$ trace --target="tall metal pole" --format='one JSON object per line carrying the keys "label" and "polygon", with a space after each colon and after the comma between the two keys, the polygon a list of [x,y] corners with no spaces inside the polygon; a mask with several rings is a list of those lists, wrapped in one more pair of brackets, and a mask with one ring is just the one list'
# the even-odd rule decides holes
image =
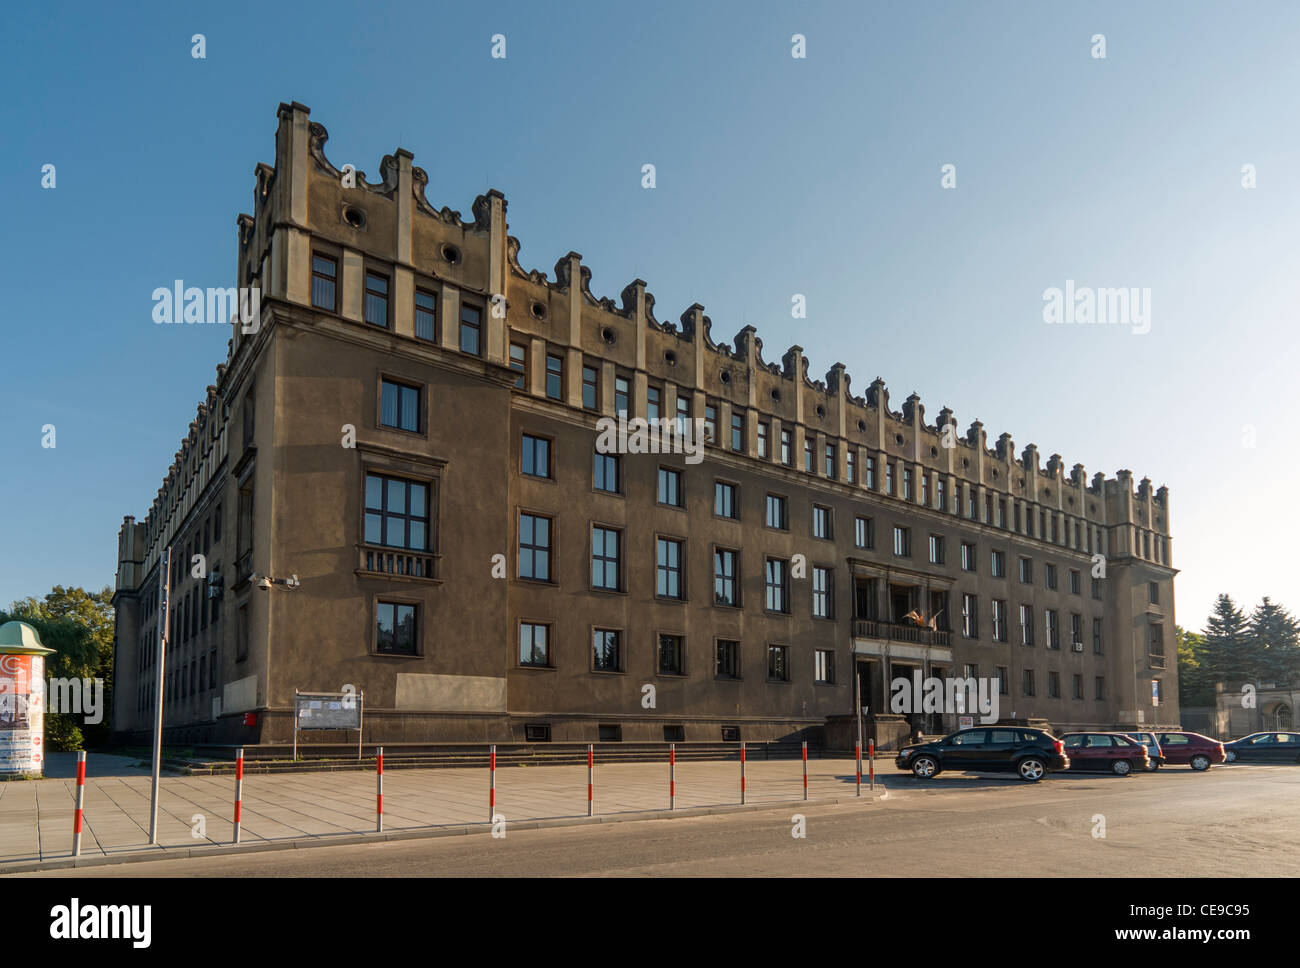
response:
{"label": "tall metal pole", "polygon": [[855,715],[857,723],[857,741],[855,749],[857,784],[856,795],[860,796],[861,790],[861,754],[863,742],[863,731],[860,670],[860,664],[855,661],[854,665],[855,703]]}
{"label": "tall metal pole", "polygon": [[170,578],[172,558],[172,549],[170,545],[161,554],[159,566],[159,594],[160,616],[158,624],[157,673],[155,688],[155,721],[152,758],[150,829],[150,844],[157,844],[158,814],[163,722],[163,705],[165,686],[165,673],[166,653],[169,641],[170,611]]}

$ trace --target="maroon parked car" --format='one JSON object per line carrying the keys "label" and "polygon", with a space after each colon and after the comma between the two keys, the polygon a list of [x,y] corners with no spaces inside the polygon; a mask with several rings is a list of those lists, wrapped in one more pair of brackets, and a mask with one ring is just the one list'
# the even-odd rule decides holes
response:
{"label": "maroon parked car", "polygon": [[1116,733],[1094,733],[1076,732],[1062,734],[1061,739],[1070,761],[1070,771],[1103,771],[1122,776],[1129,775],[1133,770],[1143,771],[1149,768],[1148,753],[1143,745],[1126,736]]}
{"label": "maroon parked car", "polygon": [[1225,752],[1223,744],[1215,739],[1194,732],[1169,732],[1161,731],[1156,734],[1167,764],[1189,764],[1194,771],[1207,771],[1212,764],[1225,762]]}

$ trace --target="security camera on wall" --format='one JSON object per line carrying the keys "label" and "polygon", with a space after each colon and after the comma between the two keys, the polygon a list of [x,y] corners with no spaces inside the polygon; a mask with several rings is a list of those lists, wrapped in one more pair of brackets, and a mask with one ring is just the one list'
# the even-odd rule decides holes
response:
{"label": "security camera on wall", "polygon": [[272,579],[268,577],[263,576],[257,578],[255,582],[255,586],[263,590],[270,590],[273,584]]}

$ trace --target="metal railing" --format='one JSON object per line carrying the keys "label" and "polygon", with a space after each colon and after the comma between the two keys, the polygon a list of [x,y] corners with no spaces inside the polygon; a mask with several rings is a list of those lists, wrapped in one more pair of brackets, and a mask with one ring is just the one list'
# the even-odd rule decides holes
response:
{"label": "metal railing", "polygon": [[853,619],[853,636],[946,647],[951,647],[952,632],[948,630],[938,630],[871,619]]}
{"label": "metal railing", "polygon": [[359,545],[359,570],[375,574],[393,575],[411,578],[434,580],[438,579],[438,555],[395,548],[369,545]]}

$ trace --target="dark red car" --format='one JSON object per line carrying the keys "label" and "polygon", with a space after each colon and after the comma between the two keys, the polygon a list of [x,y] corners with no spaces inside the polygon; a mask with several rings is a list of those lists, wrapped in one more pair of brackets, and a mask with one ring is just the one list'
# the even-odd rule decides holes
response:
{"label": "dark red car", "polygon": [[1071,771],[1102,771],[1124,776],[1135,770],[1144,771],[1149,768],[1148,754],[1144,746],[1125,735],[1116,733],[1077,732],[1063,734],[1061,738],[1065,751],[1069,758]]}
{"label": "dark red car", "polygon": [[1189,764],[1194,771],[1207,771],[1212,764],[1225,762],[1225,752],[1223,744],[1217,740],[1194,732],[1169,732],[1161,731],[1156,734],[1167,764]]}

